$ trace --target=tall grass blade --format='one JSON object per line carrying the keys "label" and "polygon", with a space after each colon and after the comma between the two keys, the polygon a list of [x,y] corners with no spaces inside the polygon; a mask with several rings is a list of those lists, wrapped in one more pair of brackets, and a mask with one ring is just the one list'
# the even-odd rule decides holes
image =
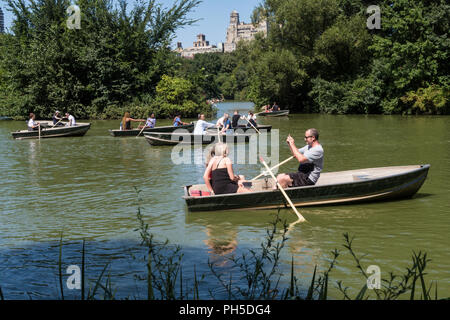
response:
{"label": "tall grass blade", "polygon": [[83,238],[82,253],[82,262],[81,279],[81,300],[85,300],[85,241]]}
{"label": "tall grass blade", "polygon": [[182,280],[183,282],[182,273],[182,266],[180,266],[180,300],[183,300],[183,291]]}
{"label": "tall grass blade", "polygon": [[88,294],[87,300],[88,299],[95,299],[95,297],[97,290],[100,285],[102,278],[109,264],[106,264],[100,275],[97,280],[93,290],[92,289],[92,294]]}
{"label": "tall grass blade", "polygon": [[148,273],[147,280],[147,299],[150,300],[154,300],[154,293],[152,283],[152,272],[151,261],[152,249],[150,245],[149,248],[148,252],[147,271],[147,275]]}
{"label": "tall grass blade", "polygon": [[315,281],[316,274],[317,268],[317,264],[314,269],[313,276],[311,282],[306,298],[306,300],[312,300],[314,291]]}
{"label": "tall grass blade", "polygon": [[290,288],[289,293],[290,297],[293,297],[295,295],[294,284],[294,260],[292,255],[291,265],[291,269],[290,284]]}
{"label": "tall grass blade", "polygon": [[365,284],[356,297],[355,300],[361,300],[363,299],[365,294],[367,290],[367,284]]}
{"label": "tall grass blade", "polygon": [[64,290],[63,285],[62,266],[62,244],[63,234],[61,233],[60,241],[59,246],[59,251],[58,266],[59,280],[61,296],[61,299],[64,300]]}

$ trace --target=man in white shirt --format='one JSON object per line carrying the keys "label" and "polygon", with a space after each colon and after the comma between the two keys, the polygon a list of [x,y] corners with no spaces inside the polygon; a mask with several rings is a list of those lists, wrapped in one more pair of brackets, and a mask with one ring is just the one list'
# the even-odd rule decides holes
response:
{"label": "man in white shirt", "polygon": [[215,127],[215,124],[209,123],[205,121],[205,116],[204,114],[200,114],[199,119],[196,124],[195,127],[193,134],[196,135],[206,134],[205,133],[207,128]]}
{"label": "man in white shirt", "polygon": [[71,115],[68,113],[66,113],[65,116],[68,120],[67,126],[76,126],[76,121],[73,115]]}
{"label": "man in white shirt", "polygon": [[304,139],[307,145],[300,149],[296,148],[294,139],[289,135],[286,141],[287,141],[293,155],[299,162],[298,172],[284,174],[280,174],[276,177],[282,188],[292,187],[296,187],[312,185],[316,184],[320,176],[320,173],[323,168],[323,164],[324,150],[318,140],[319,138],[319,134],[317,130],[313,128],[306,130]]}

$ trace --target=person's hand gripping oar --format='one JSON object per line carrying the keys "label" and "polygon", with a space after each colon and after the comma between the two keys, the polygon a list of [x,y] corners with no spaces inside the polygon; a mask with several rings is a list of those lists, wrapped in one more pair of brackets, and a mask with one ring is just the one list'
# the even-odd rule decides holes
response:
{"label": "person's hand gripping oar", "polygon": [[245,120],[255,129],[258,134],[261,134],[259,130],[246,118],[244,117]]}
{"label": "person's hand gripping oar", "polygon": [[[270,170],[273,170],[286,163],[294,158],[294,156],[292,156],[287,159],[276,165],[270,168]],[[267,174],[268,172],[269,171],[264,171],[264,172],[260,174],[252,179],[250,180],[256,180],[262,176]]]}

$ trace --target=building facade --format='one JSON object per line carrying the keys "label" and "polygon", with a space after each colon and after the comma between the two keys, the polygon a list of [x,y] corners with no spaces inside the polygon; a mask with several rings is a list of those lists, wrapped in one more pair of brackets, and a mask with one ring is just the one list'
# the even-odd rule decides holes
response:
{"label": "building facade", "polygon": [[0,33],[4,33],[4,15],[2,10],[0,7]]}
{"label": "building facade", "polygon": [[196,54],[205,53],[218,53],[223,52],[223,44],[219,43],[217,46],[209,44],[209,41],[206,41],[206,38],[204,34],[200,34],[198,35],[197,36],[197,41],[193,42],[193,47],[188,47],[190,48],[183,49],[181,42],[177,42],[177,48],[174,50],[180,55],[185,58],[193,58]]}
{"label": "building facade", "polygon": [[247,41],[253,40],[257,33],[262,32],[266,37],[268,30],[268,25],[266,21],[261,21],[256,27],[252,23],[248,24],[239,21],[239,14],[237,11],[233,11],[230,16],[230,23],[227,29],[226,41],[224,45],[224,52],[231,52],[236,50],[236,46],[238,42],[242,40]]}

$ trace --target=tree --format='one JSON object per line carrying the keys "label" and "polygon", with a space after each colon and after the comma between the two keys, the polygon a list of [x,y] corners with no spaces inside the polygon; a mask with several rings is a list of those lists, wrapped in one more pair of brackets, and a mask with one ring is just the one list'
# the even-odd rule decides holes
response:
{"label": "tree", "polygon": [[55,109],[68,109],[78,117],[99,117],[106,109],[116,105],[123,105],[156,94],[155,88],[163,75],[171,72],[172,66],[168,63],[172,60],[169,45],[177,28],[191,24],[196,21],[185,17],[201,1],[195,0],[177,0],[170,8],[165,9],[154,0],[136,3],[135,7],[130,11],[123,0],[116,7],[111,0],[80,0],[75,3],[81,8],[81,30],[69,30],[66,25],[67,16],[66,9],[70,4],[70,0],[38,0],[28,2],[24,0],[6,0],[14,15],[12,28],[13,34],[1,50],[0,69],[6,71],[7,75],[3,77],[7,83],[0,86],[0,91],[7,87],[9,92],[2,91],[0,95],[8,95],[9,99],[0,101],[0,108],[10,110],[16,115],[24,116],[32,110],[39,117],[49,117]]}

